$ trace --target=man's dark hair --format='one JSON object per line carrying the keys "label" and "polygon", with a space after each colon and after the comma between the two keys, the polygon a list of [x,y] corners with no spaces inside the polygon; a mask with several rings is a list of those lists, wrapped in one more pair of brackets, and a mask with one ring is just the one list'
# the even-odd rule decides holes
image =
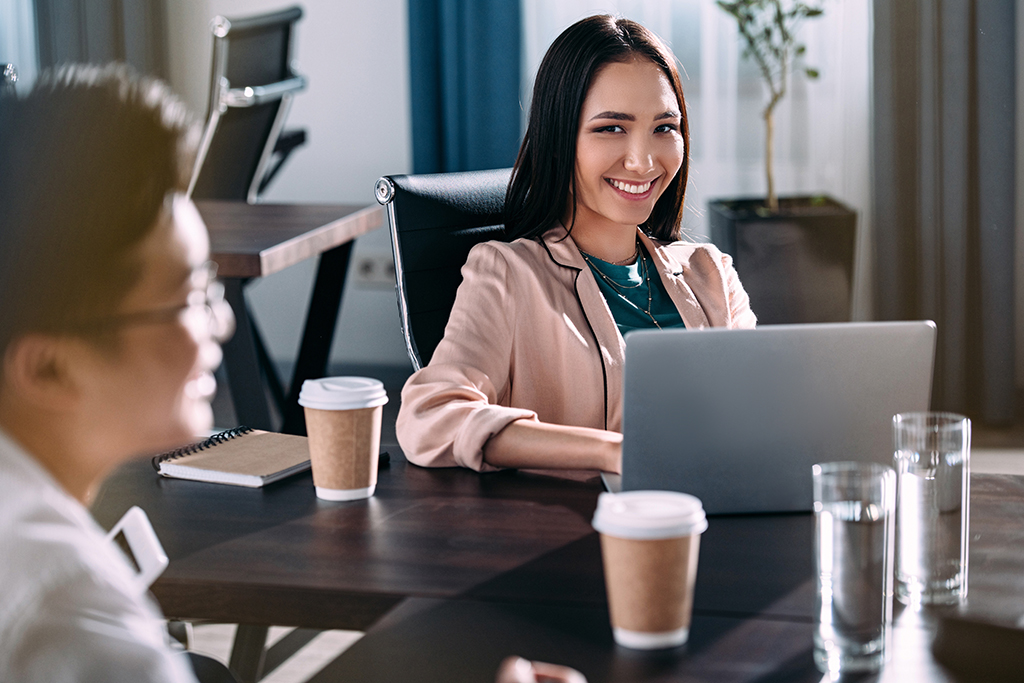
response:
{"label": "man's dark hair", "polygon": [[162,82],[136,75],[125,65],[92,66],[73,65],[42,73],[27,97],[0,97],[0,358],[13,339],[30,332],[69,333],[77,323],[113,313],[141,275],[134,250],[153,230],[171,193],[186,190],[198,134],[184,106]]}
{"label": "man's dark hair", "polygon": [[575,183],[576,149],[580,112],[594,77],[603,66],[613,62],[627,62],[634,58],[649,60],[660,68],[671,85],[680,105],[681,123],[680,129],[685,145],[681,168],[657,202],[649,218],[639,227],[653,237],[665,240],[679,240],[684,194],[687,182],[689,158],[689,132],[685,102],[673,55],[657,36],[636,22],[607,15],[597,15],[582,20],[569,27],[552,43],[540,65],[534,87],[528,126],[513,171],[506,197],[505,214],[506,233],[509,239],[538,236],[568,215],[571,221],[575,219],[577,190]]}

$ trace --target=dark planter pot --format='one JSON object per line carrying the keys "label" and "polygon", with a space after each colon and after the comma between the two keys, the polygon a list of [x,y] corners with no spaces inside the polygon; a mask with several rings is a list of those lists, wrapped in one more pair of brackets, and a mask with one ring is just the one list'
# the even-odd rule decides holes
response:
{"label": "dark planter pot", "polygon": [[710,235],[715,245],[733,257],[735,266],[760,324],[772,324],[850,321],[851,317],[852,288],[856,230],[856,213],[831,197],[780,197],[778,214],[767,214],[764,198],[714,200],[709,203]]}

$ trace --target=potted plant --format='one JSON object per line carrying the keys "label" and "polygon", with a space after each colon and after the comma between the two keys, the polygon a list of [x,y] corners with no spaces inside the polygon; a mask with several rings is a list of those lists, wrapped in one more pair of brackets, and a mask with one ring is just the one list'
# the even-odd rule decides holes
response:
{"label": "potted plant", "polygon": [[711,239],[724,251],[732,255],[740,277],[751,298],[751,305],[761,323],[832,322],[850,320],[856,221],[856,213],[834,199],[822,195],[777,198],[774,175],[774,117],[776,105],[785,97],[791,72],[798,71],[810,79],[817,78],[819,72],[801,63],[806,48],[796,40],[800,22],[823,15],[823,9],[798,1],[786,3],[781,0],[718,0],[717,5],[735,19],[745,43],[743,57],[754,60],[768,92],[768,101],[762,113],[765,123],[765,166],[767,197],[714,200],[709,205]]}

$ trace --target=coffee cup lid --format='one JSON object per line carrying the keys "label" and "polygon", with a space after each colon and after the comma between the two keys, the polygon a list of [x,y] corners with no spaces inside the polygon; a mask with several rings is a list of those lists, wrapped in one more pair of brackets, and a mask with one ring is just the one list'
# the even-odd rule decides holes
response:
{"label": "coffee cup lid", "polygon": [[375,407],[388,403],[388,397],[381,381],[372,378],[360,377],[330,377],[304,381],[297,401],[301,406],[323,410],[348,410]]}
{"label": "coffee cup lid", "polygon": [[628,539],[649,540],[671,538],[702,533],[707,527],[706,517],[700,500],[693,495],[669,491],[631,491],[620,493],[601,493],[593,521],[594,528],[602,534]]}

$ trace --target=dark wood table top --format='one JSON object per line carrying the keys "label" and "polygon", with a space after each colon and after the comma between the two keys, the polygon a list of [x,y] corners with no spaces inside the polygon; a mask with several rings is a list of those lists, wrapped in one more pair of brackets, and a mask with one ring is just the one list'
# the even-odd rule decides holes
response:
{"label": "dark wood table top", "polygon": [[[316,499],[309,472],[256,490],[162,478],[145,462],[133,462],[114,473],[99,491],[92,507],[98,522],[109,527],[133,504],[147,511],[172,563],[152,589],[167,616],[188,619],[363,630],[406,596],[450,598],[462,594],[515,595],[519,586],[504,586],[499,577],[561,551],[565,562],[576,563],[575,548],[588,553],[593,539],[589,521],[596,504],[598,485],[509,472],[483,476],[457,469],[429,470],[411,466],[395,451],[391,465],[380,472],[375,496],[367,501],[337,504]],[[590,572],[588,593],[577,598],[597,604],[604,599],[600,567]],[[560,569],[567,581],[575,579],[571,565]],[[552,586],[540,585],[541,596]]]}
{"label": "dark wood table top", "polygon": [[[652,681],[818,682],[824,680],[813,661],[814,590],[812,551],[813,517],[805,515],[713,516],[702,540],[691,635],[688,645],[670,651],[641,653],[614,645],[606,606],[593,598],[593,568],[601,562],[593,536],[501,577],[488,588],[445,600],[412,598],[404,602],[369,630],[368,634],[309,682],[360,680],[366,683],[407,679],[415,671],[417,681],[489,680],[503,658],[511,654],[569,665],[584,673],[590,683]],[[952,683],[958,680],[980,680],[970,675],[959,678],[936,661],[929,649],[940,618],[956,614],[1012,625],[1024,615],[1024,477],[997,475],[972,476],[971,568],[969,600],[963,607],[915,611],[896,603],[890,660],[879,674],[853,679],[859,681]],[[578,585],[552,579],[565,564],[554,559],[561,554],[576,555]],[[560,599],[522,599],[539,593],[538,584],[554,584],[567,593]],[[507,597],[510,591],[493,591],[494,583],[522,587],[519,599]],[[992,680],[1019,680],[1015,674]],[[1015,637],[1024,646],[1024,633]]]}
{"label": "dark wood table top", "polygon": [[266,276],[352,240],[381,226],[383,222],[383,208],[378,205],[259,204],[251,205],[240,201],[198,200],[196,204],[210,232],[212,258],[218,265],[218,273],[221,277],[244,278]]}
{"label": "dark wood table top", "polygon": [[[499,659],[511,652],[579,667],[592,680],[676,680],[685,674],[696,680],[817,681],[810,653],[814,603],[812,556],[813,516],[806,514],[713,517],[702,539],[690,645],[662,655],[640,655],[614,646],[610,636],[598,540],[589,523],[601,488],[596,477],[581,482],[523,472],[477,473],[456,469],[429,470],[411,466],[398,454],[381,473],[375,497],[355,504],[317,501],[308,473],[256,490],[159,478],[146,463],[132,463],[115,472],[98,494],[92,511],[108,527],[133,503],[146,509],[170,557],[171,565],[153,590],[168,616],[186,619],[370,630],[366,636],[315,680],[395,680],[400,671],[439,671],[419,680],[469,680],[495,668]],[[1006,475],[972,476],[970,595],[964,612],[1011,624],[1024,615],[1024,478]],[[937,611],[898,610],[894,635],[896,656],[881,680],[951,681],[927,652]]]}
{"label": "dark wood table top", "polygon": [[[410,599],[405,601],[308,683],[355,681],[367,683],[413,680],[423,683],[448,683],[452,681],[491,681],[502,659],[511,655],[563,664],[581,671],[590,683],[631,683],[673,681],[705,681],[711,683],[823,683],[827,680],[813,662],[813,624],[811,620],[736,616],[700,610],[694,613],[688,644],[668,651],[640,652],[614,645],[606,608],[474,600]],[[900,609],[893,630],[892,657],[878,676],[843,678],[860,683],[955,683],[957,679],[934,659],[929,650],[936,617]]]}

